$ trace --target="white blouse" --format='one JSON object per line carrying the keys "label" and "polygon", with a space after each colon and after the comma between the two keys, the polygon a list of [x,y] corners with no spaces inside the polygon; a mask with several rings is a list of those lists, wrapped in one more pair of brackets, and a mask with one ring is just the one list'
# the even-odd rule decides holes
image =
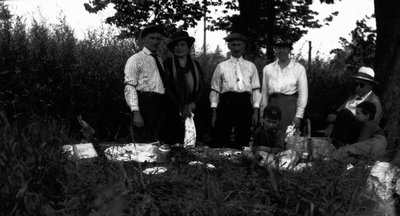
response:
{"label": "white blouse", "polygon": [[255,64],[242,58],[235,58],[231,56],[230,59],[224,61],[219,64],[218,65],[215,70],[213,76],[211,80],[211,90],[210,97],[211,107],[214,108],[218,106],[219,98],[219,94],[227,92],[248,92],[252,94],[252,103],[254,108],[258,108],[260,103],[261,98],[260,91],[260,82],[257,69]]}
{"label": "white blouse", "polygon": [[[126,101],[132,112],[133,111],[139,111],[138,98],[137,91],[155,92],[157,93],[164,94],[165,92],[164,86],[159,72],[154,57],[150,55],[151,51],[144,47],[143,50],[135,54],[128,59],[124,69],[125,77],[125,87],[124,92]],[[163,61],[158,57],[160,62]]]}
{"label": "white blouse", "polygon": [[263,110],[268,104],[269,96],[275,93],[289,95],[291,95],[297,92],[298,94],[296,114],[294,117],[303,118],[305,108],[307,104],[308,96],[308,85],[306,72],[304,67],[299,63],[294,60],[290,60],[288,65],[282,69],[279,65],[277,59],[276,61],[265,66],[263,70],[262,95],[260,110],[262,115]]}

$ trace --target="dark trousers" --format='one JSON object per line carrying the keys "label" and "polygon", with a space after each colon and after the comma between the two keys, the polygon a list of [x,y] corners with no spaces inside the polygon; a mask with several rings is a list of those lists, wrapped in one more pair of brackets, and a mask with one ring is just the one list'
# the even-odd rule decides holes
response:
{"label": "dark trousers", "polygon": [[133,127],[134,137],[136,142],[145,142],[164,141],[165,135],[164,131],[162,129],[165,122],[165,95],[151,92],[144,92],[138,91],[138,97],[140,112],[142,116],[144,123],[143,127]]}
{"label": "dark trousers", "polygon": [[[251,132],[251,123],[253,110],[252,109],[251,98],[251,94],[247,92],[241,93],[232,92],[228,92],[220,95],[220,99],[219,104],[217,110],[217,118],[215,124],[215,130],[213,139],[214,147],[227,147],[231,148],[240,149],[244,146],[248,145]],[[234,142],[231,141],[231,135],[233,128],[235,137]]]}
{"label": "dark trousers", "polygon": [[362,127],[363,124],[356,119],[352,112],[347,109],[344,109],[338,113],[334,125],[334,129],[332,133],[331,137],[334,138],[334,143],[336,147],[340,147],[346,144],[352,144],[356,142],[357,142],[359,136],[361,131]]}

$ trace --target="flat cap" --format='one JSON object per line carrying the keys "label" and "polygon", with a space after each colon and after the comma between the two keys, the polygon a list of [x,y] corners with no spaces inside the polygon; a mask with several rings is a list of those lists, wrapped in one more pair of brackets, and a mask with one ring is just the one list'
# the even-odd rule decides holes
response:
{"label": "flat cap", "polygon": [[160,25],[150,25],[146,27],[141,31],[140,37],[141,35],[141,38],[145,38],[144,37],[151,33],[157,33],[164,34],[164,28]]}
{"label": "flat cap", "polygon": [[246,42],[247,38],[243,35],[239,33],[232,33],[223,39],[228,42],[235,40],[238,40]]}

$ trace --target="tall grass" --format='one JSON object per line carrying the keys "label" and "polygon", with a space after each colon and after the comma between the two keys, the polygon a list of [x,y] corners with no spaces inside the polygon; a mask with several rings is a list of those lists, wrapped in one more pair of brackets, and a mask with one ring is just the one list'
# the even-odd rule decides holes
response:
{"label": "tall grass", "polygon": [[[187,162],[199,159],[182,149],[175,149],[174,154],[175,160],[169,167],[169,171],[163,175],[144,176],[134,163],[111,163],[101,156],[94,161],[83,163],[68,160],[61,150],[63,144],[79,142],[80,138],[76,116],[81,115],[97,132],[96,136],[101,141],[129,141],[130,114],[123,97],[123,69],[125,62],[138,48],[133,40],[118,40],[106,29],[89,31],[83,40],[76,39],[73,31],[66,23],[65,18],[60,18],[58,23],[50,25],[44,22],[35,20],[28,26],[21,17],[12,16],[4,5],[0,3],[0,190],[0,215],[364,215],[378,209],[377,203],[363,195],[365,180],[369,171],[363,163],[348,172],[343,166],[319,162],[313,169],[298,173],[282,172],[261,167],[249,162],[236,164],[221,158],[205,160],[218,167],[213,171],[201,166],[189,166]],[[309,111],[329,110],[329,103],[340,94],[342,89],[329,93],[325,89],[334,89],[346,82],[345,75],[338,73],[342,69],[316,60],[310,73],[310,96]],[[225,58],[217,51],[210,54],[194,54],[202,66],[207,88],[216,65]],[[208,91],[198,109],[204,110],[200,116],[203,121],[201,128],[209,128],[209,112]],[[257,59],[257,67],[261,70],[265,60]],[[143,164],[148,167],[154,164]]]}

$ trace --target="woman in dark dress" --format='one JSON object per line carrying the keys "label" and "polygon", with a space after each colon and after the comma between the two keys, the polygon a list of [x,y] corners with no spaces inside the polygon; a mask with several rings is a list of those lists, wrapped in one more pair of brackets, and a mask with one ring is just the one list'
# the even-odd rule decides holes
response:
{"label": "woman in dark dress", "polygon": [[170,41],[167,45],[168,48],[174,55],[164,61],[165,77],[165,84],[166,92],[168,97],[167,110],[166,135],[166,142],[170,144],[178,143],[183,144],[185,131],[185,122],[186,118],[191,117],[195,112],[196,106],[202,96],[204,85],[201,68],[198,62],[192,59],[190,54],[190,50],[195,40],[194,38],[189,36],[187,32],[183,31],[180,31],[173,34]]}

